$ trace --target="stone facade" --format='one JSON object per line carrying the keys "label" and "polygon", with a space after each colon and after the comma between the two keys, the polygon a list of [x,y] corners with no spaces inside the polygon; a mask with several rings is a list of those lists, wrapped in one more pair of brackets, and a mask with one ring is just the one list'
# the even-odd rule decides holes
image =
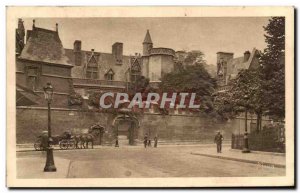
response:
{"label": "stone facade", "polygon": [[[120,92],[124,91],[130,82],[135,82],[140,75],[150,79],[150,83],[159,83],[162,76],[174,69],[174,61],[175,51],[169,48],[154,48],[149,31],[147,31],[143,44],[143,55],[138,54],[127,56],[123,54],[123,45],[120,41],[113,44],[111,53],[98,52],[93,49],[86,51],[81,49],[83,41],[75,40],[73,49],[64,48],[59,36],[58,24],[55,31],[49,30],[36,27],[34,21],[32,29],[26,32],[26,44],[21,44],[25,37],[25,31],[22,20],[19,20],[15,35],[18,42],[16,50],[17,112],[16,116],[17,126],[17,143],[32,143],[40,132],[47,129],[47,119],[46,102],[43,95],[43,86],[50,81],[54,88],[54,99],[52,105],[52,126],[54,135],[58,135],[67,130],[78,132],[96,123],[103,125],[106,129],[103,141],[108,144],[113,144],[117,134],[128,136],[131,130],[130,120],[122,120],[115,125],[114,120],[123,114],[99,112],[92,108],[88,109],[87,100],[82,100],[82,105],[70,105],[69,98],[78,99],[76,93],[84,99],[89,99],[89,92],[100,91],[107,91]],[[135,127],[133,137],[137,142],[141,141],[146,133],[152,138],[157,135],[160,141],[183,141],[212,142],[215,131],[222,130],[226,139],[230,138],[232,127],[236,127],[235,120],[231,122],[219,122],[203,114],[196,114],[185,112],[175,112],[168,115],[163,115],[150,110],[137,118],[139,126]],[[236,61],[231,54],[218,53],[218,63],[226,61],[226,72],[221,78],[230,77],[239,70],[234,65]],[[250,55],[246,55],[248,60],[237,66],[255,66],[256,61],[255,57],[256,49]],[[225,66],[223,64],[222,69],[224,73]]]}
{"label": "stone facade", "polygon": [[[39,96],[40,100],[36,101],[34,106],[47,106],[44,99],[43,88],[47,82],[51,82],[54,88],[53,107],[68,107],[68,98],[70,94],[74,92],[72,84],[71,70],[73,65],[69,63],[65,55],[64,49],[60,40],[58,30],[58,24],[56,31],[53,31],[35,27],[34,22],[32,29],[27,31],[27,40],[25,45],[22,50],[18,50],[16,54],[16,76],[17,92],[24,98],[28,93],[25,88],[31,90],[35,95]],[[19,25],[18,29],[23,27]]]}
{"label": "stone facade", "polygon": [[149,31],[148,29],[143,43],[142,69],[143,67],[142,73],[143,71],[142,75],[149,79],[151,83],[160,82],[161,79],[164,74],[171,72],[174,68],[174,62],[175,52],[173,49],[167,48],[153,48],[153,45]]}
{"label": "stone facade", "polygon": [[[230,139],[233,124],[236,128],[239,122],[219,122],[208,118],[204,115],[200,116],[190,115],[167,115],[163,116],[155,113],[145,113],[139,117],[140,126],[135,131],[135,139],[137,143],[141,143],[145,134],[149,135],[152,140],[156,136],[158,136],[160,142],[177,142],[192,141],[202,143],[212,143],[217,130],[221,130],[224,135],[226,141]],[[115,129],[119,130],[119,135],[128,136],[130,127],[126,121],[118,125],[118,128],[114,128],[113,119],[117,116],[110,113],[105,113],[85,111],[65,109],[52,109],[52,125],[53,135],[59,135],[68,130],[75,133],[88,128],[94,124],[98,123],[106,128],[106,130],[102,141],[107,145],[113,145],[115,141]],[[22,107],[17,109],[17,143],[33,143],[36,138],[43,130],[47,130],[47,108]]]}
{"label": "stone facade", "polygon": [[247,51],[243,54],[245,55],[241,57],[234,58],[234,53],[222,52],[218,52],[217,55],[217,74],[218,84],[220,88],[228,86],[229,80],[236,78],[236,77],[241,70],[244,69],[257,68],[259,65],[259,60],[260,52],[255,48],[253,48],[252,52]]}

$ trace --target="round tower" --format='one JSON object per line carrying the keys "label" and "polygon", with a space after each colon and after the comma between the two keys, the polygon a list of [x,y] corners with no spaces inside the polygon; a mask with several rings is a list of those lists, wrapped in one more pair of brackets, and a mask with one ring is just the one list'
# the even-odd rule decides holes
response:
{"label": "round tower", "polygon": [[149,53],[149,77],[150,81],[155,82],[160,81],[162,76],[164,76],[164,74],[172,72],[174,69],[174,60],[175,52],[173,49],[167,48],[152,48]]}

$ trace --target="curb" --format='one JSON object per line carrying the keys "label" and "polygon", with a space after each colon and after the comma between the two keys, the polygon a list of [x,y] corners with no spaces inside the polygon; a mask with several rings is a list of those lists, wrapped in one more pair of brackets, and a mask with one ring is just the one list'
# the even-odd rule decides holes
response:
{"label": "curb", "polygon": [[286,166],[282,164],[271,163],[262,161],[249,160],[237,158],[221,156],[216,155],[212,155],[200,153],[195,153],[191,152],[192,155],[198,155],[208,157],[221,159],[235,161],[241,162],[254,164],[264,166],[266,166],[280,168],[286,168]]}
{"label": "curb", "polygon": [[[257,151],[252,151],[251,149],[251,153],[260,154],[270,155],[277,156],[285,156],[286,154],[285,153],[271,152]],[[242,150],[238,149],[231,149],[228,151],[239,152]]]}
{"label": "curb", "polygon": [[[200,148],[210,147],[214,145],[215,144],[162,144],[158,143],[158,148],[175,147],[181,146],[185,147],[192,146],[197,146]],[[97,146],[92,149],[93,148],[85,149],[60,149],[60,148],[56,146],[53,150],[54,151],[62,151],[79,150],[91,150],[96,149],[111,148],[115,148],[114,145],[102,145],[104,146],[97,147]],[[30,147],[27,147],[23,149],[18,149],[18,146],[16,152],[41,152],[40,150],[36,150]],[[143,145],[141,143],[140,145],[128,146],[122,146],[121,148],[125,147],[128,148],[134,148],[143,147]],[[230,146],[230,144],[224,144],[225,148],[227,146]]]}

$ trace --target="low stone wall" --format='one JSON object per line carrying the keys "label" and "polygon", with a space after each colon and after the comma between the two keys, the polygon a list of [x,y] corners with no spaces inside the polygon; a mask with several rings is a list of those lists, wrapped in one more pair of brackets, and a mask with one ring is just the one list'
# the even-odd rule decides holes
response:
{"label": "low stone wall", "polygon": [[[172,142],[185,141],[197,141],[200,143],[212,143],[217,130],[221,130],[224,136],[225,140],[230,140],[232,132],[234,126],[238,125],[235,121],[225,122],[219,122],[205,116],[183,115],[168,115],[152,114],[145,114],[139,117],[140,123],[140,128],[137,129],[137,140],[142,141],[145,134],[147,133],[152,139],[156,136],[158,136],[159,140]],[[90,112],[86,111],[63,109],[52,109],[51,113],[52,125],[51,123],[53,135],[59,135],[68,130],[80,132],[80,130],[86,129],[97,122],[107,128],[104,136],[104,143],[113,144],[114,136],[112,122],[115,115],[108,113]],[[17,108],[16,122],[17,144],[28,143],[33,143],[38,135],[39,136],[42,131],[47,130],[47,108],[24,108]]]}

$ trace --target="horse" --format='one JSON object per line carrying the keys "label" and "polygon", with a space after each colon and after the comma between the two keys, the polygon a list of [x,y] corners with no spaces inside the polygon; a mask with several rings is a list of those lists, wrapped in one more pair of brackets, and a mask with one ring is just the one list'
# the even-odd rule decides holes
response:
{"label": "horse", "polygon": [[88,130],[88,133],[86,133],[74,135],[75,142],[75,146],[78,150],[79,148],[79,142],[80,144],[80,149],[84,148],[84,149],[88,148],[89,143],[91,143],[92,147],[93,150],[94,139],[100,135],[100,132],[98,132],[94,129],[97,127],[93,126]]}
{"label": "horse", "polygon": [[81,144],[85,150],[86,147],[88,150],[88,146],[90,142],[92,146],[92,150],[93,149],[94,139],[96,136],[90,133],[88,134],[81,134],[80,138]]}

